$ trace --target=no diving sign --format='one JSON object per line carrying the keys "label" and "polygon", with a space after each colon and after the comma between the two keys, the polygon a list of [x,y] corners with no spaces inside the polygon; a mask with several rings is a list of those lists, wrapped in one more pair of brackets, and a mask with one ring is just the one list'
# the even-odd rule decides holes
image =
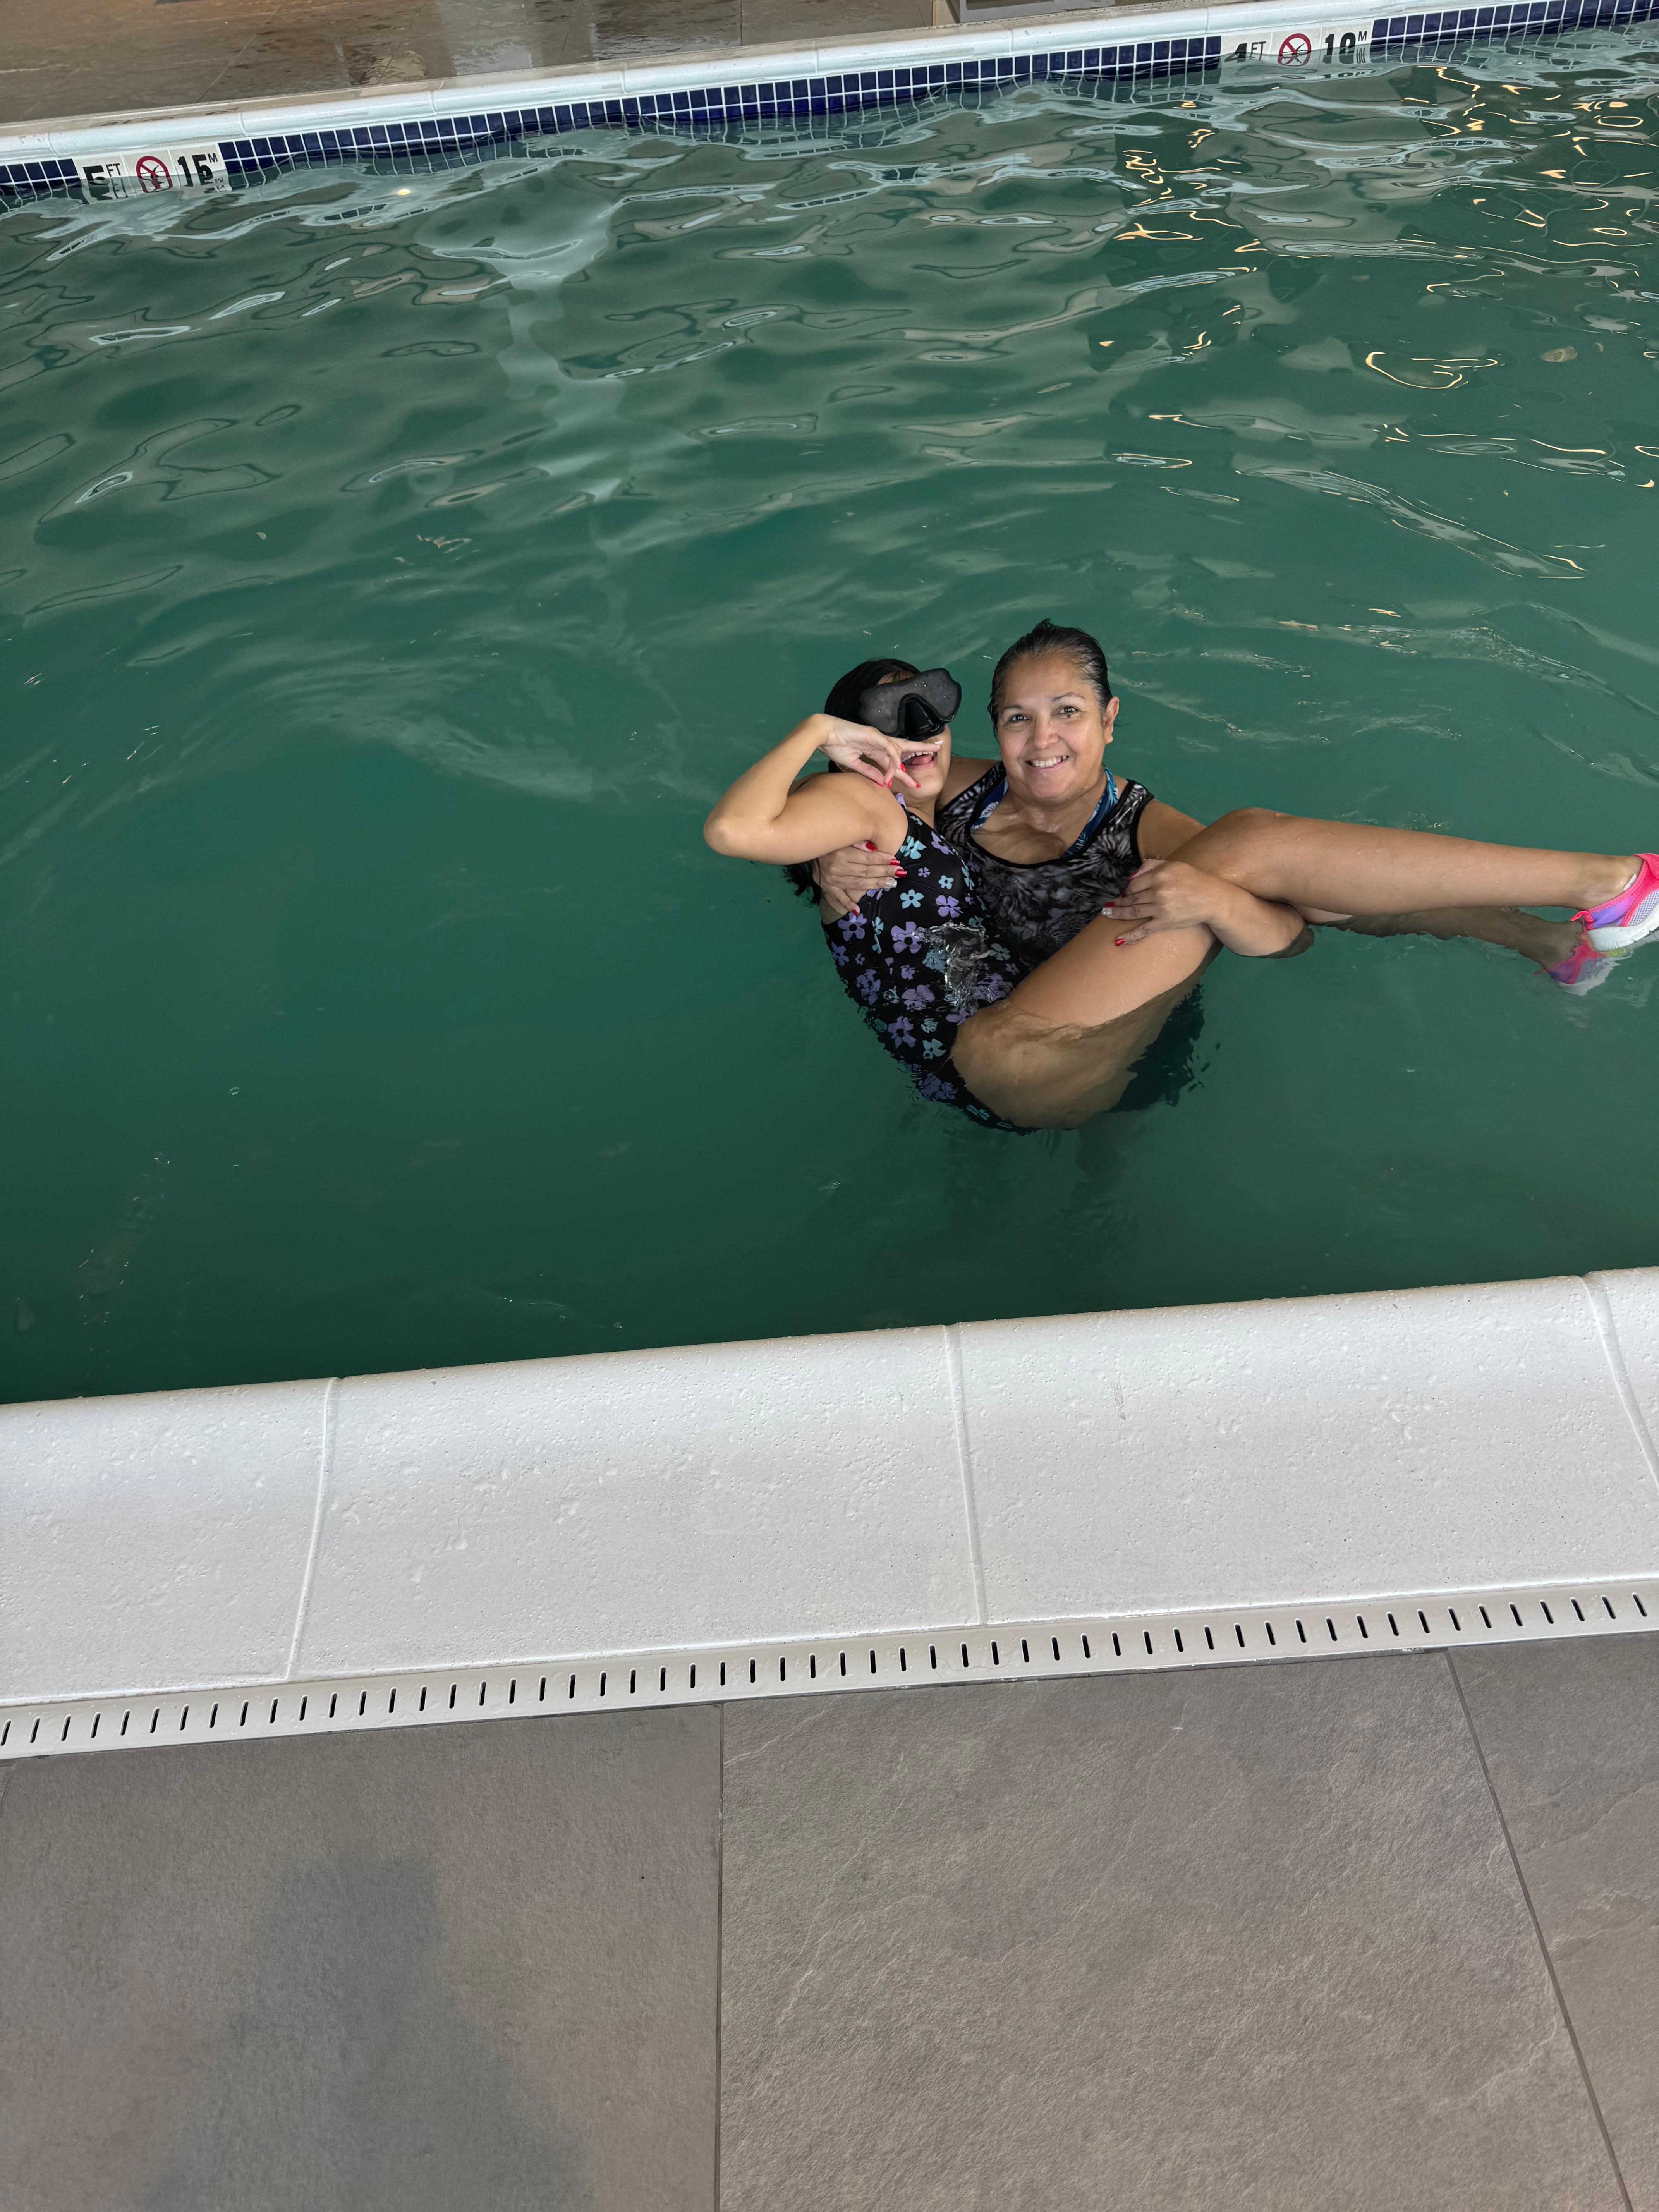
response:
{"label": "no diving sign", "polygon": [[77,173],[88,199],[102,200],[129,198],[167,190],[210,191],[225,186],[228,181],[223,161],[217,144],[204,144],[75,161]]}
{"label": "no diving sign", "polygon": [[1372,18],[1334,23],[1321,23],[1241,41],[1228,50],[1226,58],[1235,62],[1265,62],[1287,68],[1351,66],[1368,61]]}

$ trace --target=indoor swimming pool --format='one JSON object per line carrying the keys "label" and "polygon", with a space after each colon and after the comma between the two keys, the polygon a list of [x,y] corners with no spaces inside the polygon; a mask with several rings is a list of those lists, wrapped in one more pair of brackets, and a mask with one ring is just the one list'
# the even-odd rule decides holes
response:
{"label": "indoor swimming pool", "polygon": [[954,1320],[1543,1275],[1650,1260],[1659,1197],[1647,1172],[1659,950],[1577,1000],[1492,945],[1327,933],[1292,963],[1218,962],[1148,1103],[1073,1133],[1007,1139],[920,1104],[847,1003],[811,915],[775,873],[716,859],[699,834],[714,795],[854,661],[892,651],[961,679],[957,752],[991,751],[984,691],[997,653],[1041,616],[1097,632],[1123,702],[1111,765],[1202,818],[1244,805],[1601,851],[1659,848],[1659,659],[1650,551],[1659,506],[1659,243],[1654,223],[1659,47],[1645,32],[1318,77],[1173,83],[1116,100],[1055,82],[842,126],[780,123],[717,137],[597,131],[434,173],[317,168],[196,203],[40,201],[0,216],[0,910],[5,931],[4,1396],[17,1400]]}

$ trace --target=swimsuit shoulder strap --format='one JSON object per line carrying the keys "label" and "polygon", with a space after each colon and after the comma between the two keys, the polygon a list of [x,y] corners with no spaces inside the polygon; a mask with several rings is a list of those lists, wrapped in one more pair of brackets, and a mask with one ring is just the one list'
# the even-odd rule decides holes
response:
{"label": "swimsuit shoulder strap", "polygon": [[1068,857],[1085,849],[1096,836],[1104,823],[1116,809],[1121,795],[1115,778],[1107,770],[1105,788],[1087,823],[1064,857]]}
{"label": "swimsuit shoulder strap", "polygon": [[987,771],[939,808],[936,820],[954,825],[964,821],[971,830],[982,819],[988,809],[983,802],[988,790],[995,793],[992,804],[1000,798],[1002,787],[1006,780],[1000,763],[994,763]]}
{"label": "swimsuit shoulder strap", "polygon": [[977,830],[1001,802],[1006,789],[1006,773],[1000,767],[988,774],[975,788],[984,790],[972,818],[971,828]]}

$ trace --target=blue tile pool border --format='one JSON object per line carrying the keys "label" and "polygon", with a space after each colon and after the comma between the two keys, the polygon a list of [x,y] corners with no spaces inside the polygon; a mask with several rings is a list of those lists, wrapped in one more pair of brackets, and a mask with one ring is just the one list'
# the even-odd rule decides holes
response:
{"label": "blue tile pool border", "polygon": [[[249,181],[298,166],[356,159],[416,158],[471,153],[593,129],[641,128],[697,129],[878,112],[953,94],[1060,78],[1138,82],[1212,72],[1219,66],[1223,40],[1218,33],[1178,34],[1059,47],[1048,52],[981,55],[708,83],[659,91],[549,98],[536,104],[475,106],[469,112],[356,124],[343,120],[297,131],[244,131],[216,139],[217,149],[232,183]],[[26,195],[77,191],[80,181],[75,160],[44,155],[22,161],[0,159],[0,191]],[[191,134],[185,117],[157,118],[156,143],[183,143]]]}
{"label": "blue tile pool border", "polygon": [[[1115,40],[1100,34],[1117,26],[1093,21],[1060,44],[1051,24],[998,37],[986,24],[930,35],[925,55],[898,40],[885,52],[848,42],[841,67],[830,46],[806,57],[775,49],[781,74],[718,76],[696,84],[615,89],[623,80],[683,76],[696,69],[693,62],[517,81],[511,100],[489,101],[487,82],[465,101],[453,82],[367,101],[362,94],[267,102],[272,127],[261,130],[257,106],[228,118],[222,109],[102,118],[0,134],[0,194],[9,199],[81,193],[80,161],[141,149],[146,125],[149,145],[213,147],[233,186],[307,165],[352,161],[449,160],[596,129],[726,130],[791,119],[843,117],[1047,81],[1088,82],[1104,89],[1211,76],[1253,33],[1287,27],[1285,6],[1244,4],[1182,13],[1164,32],[1154,16],[1127,21]],[[1659,15],[1659,0],[1499,0],[1499,3],[1371,17],[1369,57],[1394,62],[1470,43],[1545,39],[1574,31],[1635,27]],[[753,71],[763,57],[738,52],[730,67]],[[397,116],[374,112],[399,106],[445,111]],[[307,109],[304,127],[292,127],[295,105]]]}
{"label": "blue tile pool border", "polygon": [[1013,55],[706,85],[664,92],[556,100],[541,106],[228,140],[220,148],[231,176],[252,176],[298,162],[352,157],[441,155],[598,128],[691,128],[834,116],[892,107],[959,91],[1068,76],[1117,79],[1186,75],[1218,66],[1222,42],[1217,35],[1061,50],[1048,54]]}

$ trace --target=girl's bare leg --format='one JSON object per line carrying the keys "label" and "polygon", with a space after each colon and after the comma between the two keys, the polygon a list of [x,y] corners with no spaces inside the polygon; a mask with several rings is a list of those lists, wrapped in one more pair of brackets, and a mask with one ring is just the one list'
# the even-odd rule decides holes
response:
{"label": "girl's bare leg", "polygon": [[1166,1018],[1219,948],[1206,928],[1186,928],[1163,933],[1129,947],[1115,944],[1122,927],[1103,918],[1092,922],[1015,988],[1007,999],[971,1018],[958,1031],[951,1058],[964,1081],[982,1103],[1024,1127],[1076,1127],[1118,1102],[1137,1063]]}
{"label": "girl's bare leg", "polygon": [[1468,939],[1492,944],[1516,951],[1547,969],[1566,959],[1578,942],[1580,930],[1571,922],[1553,922],[1516,908],[1443,908],[1385,915],[1358,916],[1330,926],[1377,938],[1420,933],[1443,939]]}
{"label": "girl's bare leg", "polygon": [[1228,813],[1180,848],[1179,859],[1239,884],[1261,897],[1329,917],[1396,915],[1407,909],[1544,905],[1590,908],[1610,900],[1630,882],[1640,863],[1638,857],[1516,848],[1434,834],[1294,817],[1255,808]]}

